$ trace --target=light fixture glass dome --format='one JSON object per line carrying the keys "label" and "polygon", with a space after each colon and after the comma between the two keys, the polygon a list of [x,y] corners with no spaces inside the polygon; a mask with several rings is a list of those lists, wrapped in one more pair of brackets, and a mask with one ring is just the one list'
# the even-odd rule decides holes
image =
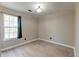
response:
{"label": "light fixture glass dome", "polygon": [[37,10],[38,13],[42,12],[42,11],[39,7]]}

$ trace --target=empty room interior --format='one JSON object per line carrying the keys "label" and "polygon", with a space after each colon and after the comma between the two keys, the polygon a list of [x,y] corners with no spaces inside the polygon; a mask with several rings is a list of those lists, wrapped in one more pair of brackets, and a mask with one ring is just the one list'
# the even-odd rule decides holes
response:
{"label": "empty room interior", "polygon": [[0,2],[0,49],[1,57],[79,57],[79,3],[73,2]]}

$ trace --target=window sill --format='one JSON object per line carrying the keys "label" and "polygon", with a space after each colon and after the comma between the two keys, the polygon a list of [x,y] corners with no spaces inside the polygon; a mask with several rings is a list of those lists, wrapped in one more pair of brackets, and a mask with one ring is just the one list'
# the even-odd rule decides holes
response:
{"label": "window sill", "polygon": [[3,41],[15,40],[19,38],[11,38],[9,39],[4,39]]}

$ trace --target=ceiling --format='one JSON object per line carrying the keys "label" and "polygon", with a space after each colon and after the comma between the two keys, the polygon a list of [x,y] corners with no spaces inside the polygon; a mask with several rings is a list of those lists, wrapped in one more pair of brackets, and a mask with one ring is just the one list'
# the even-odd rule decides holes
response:
{"label": "ceiling", "polygon": [[[32,14],[37,16],[38,15],[44,15],[55,12],[55,11],[64,9],[69,8],[73,9],[72,8],[74,7],[75,3],[69,2],[2,2],[0,3],[1,5],[14,10],[26,13]],[[43,9],[42,7],[42,12],[41,13],[37,13],[35,7],[35,6],[39,4],[42,5]],[[27,10],[30,10],[28,9],[32,10],[32,12],[28,12]]]}

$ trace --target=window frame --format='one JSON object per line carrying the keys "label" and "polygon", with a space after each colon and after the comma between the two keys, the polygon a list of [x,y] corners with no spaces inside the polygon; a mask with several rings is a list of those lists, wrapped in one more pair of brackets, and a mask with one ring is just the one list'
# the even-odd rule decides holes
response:
{"label": "window frame", "polygon": [[[10,18],[10,16],[17,17],[17,26],[12,26],[14,27],[10,26],[4,26],[6,25],[3,26],[4,30],[4,41],[15,39],[17,39],[18,35],[17,36],[18,33],[18,16],[13,15],[4,13],[3,16],[3,21],[4,19],[3,23],[5,23],[5,20],[4,15],[8,15]],[[5,29],[6,28],[12,28],[10,27],[15,28],[17,29],[16,33],[17,32],[16,36],[17,35],[16,37],[12,38],[8,37],[9,38],[5,38],[5,32],[6,34]],[[10,19],[9,18],[9,20],[10,20]],[[11,33],[11,32],[10,31],[10,33]]]}

